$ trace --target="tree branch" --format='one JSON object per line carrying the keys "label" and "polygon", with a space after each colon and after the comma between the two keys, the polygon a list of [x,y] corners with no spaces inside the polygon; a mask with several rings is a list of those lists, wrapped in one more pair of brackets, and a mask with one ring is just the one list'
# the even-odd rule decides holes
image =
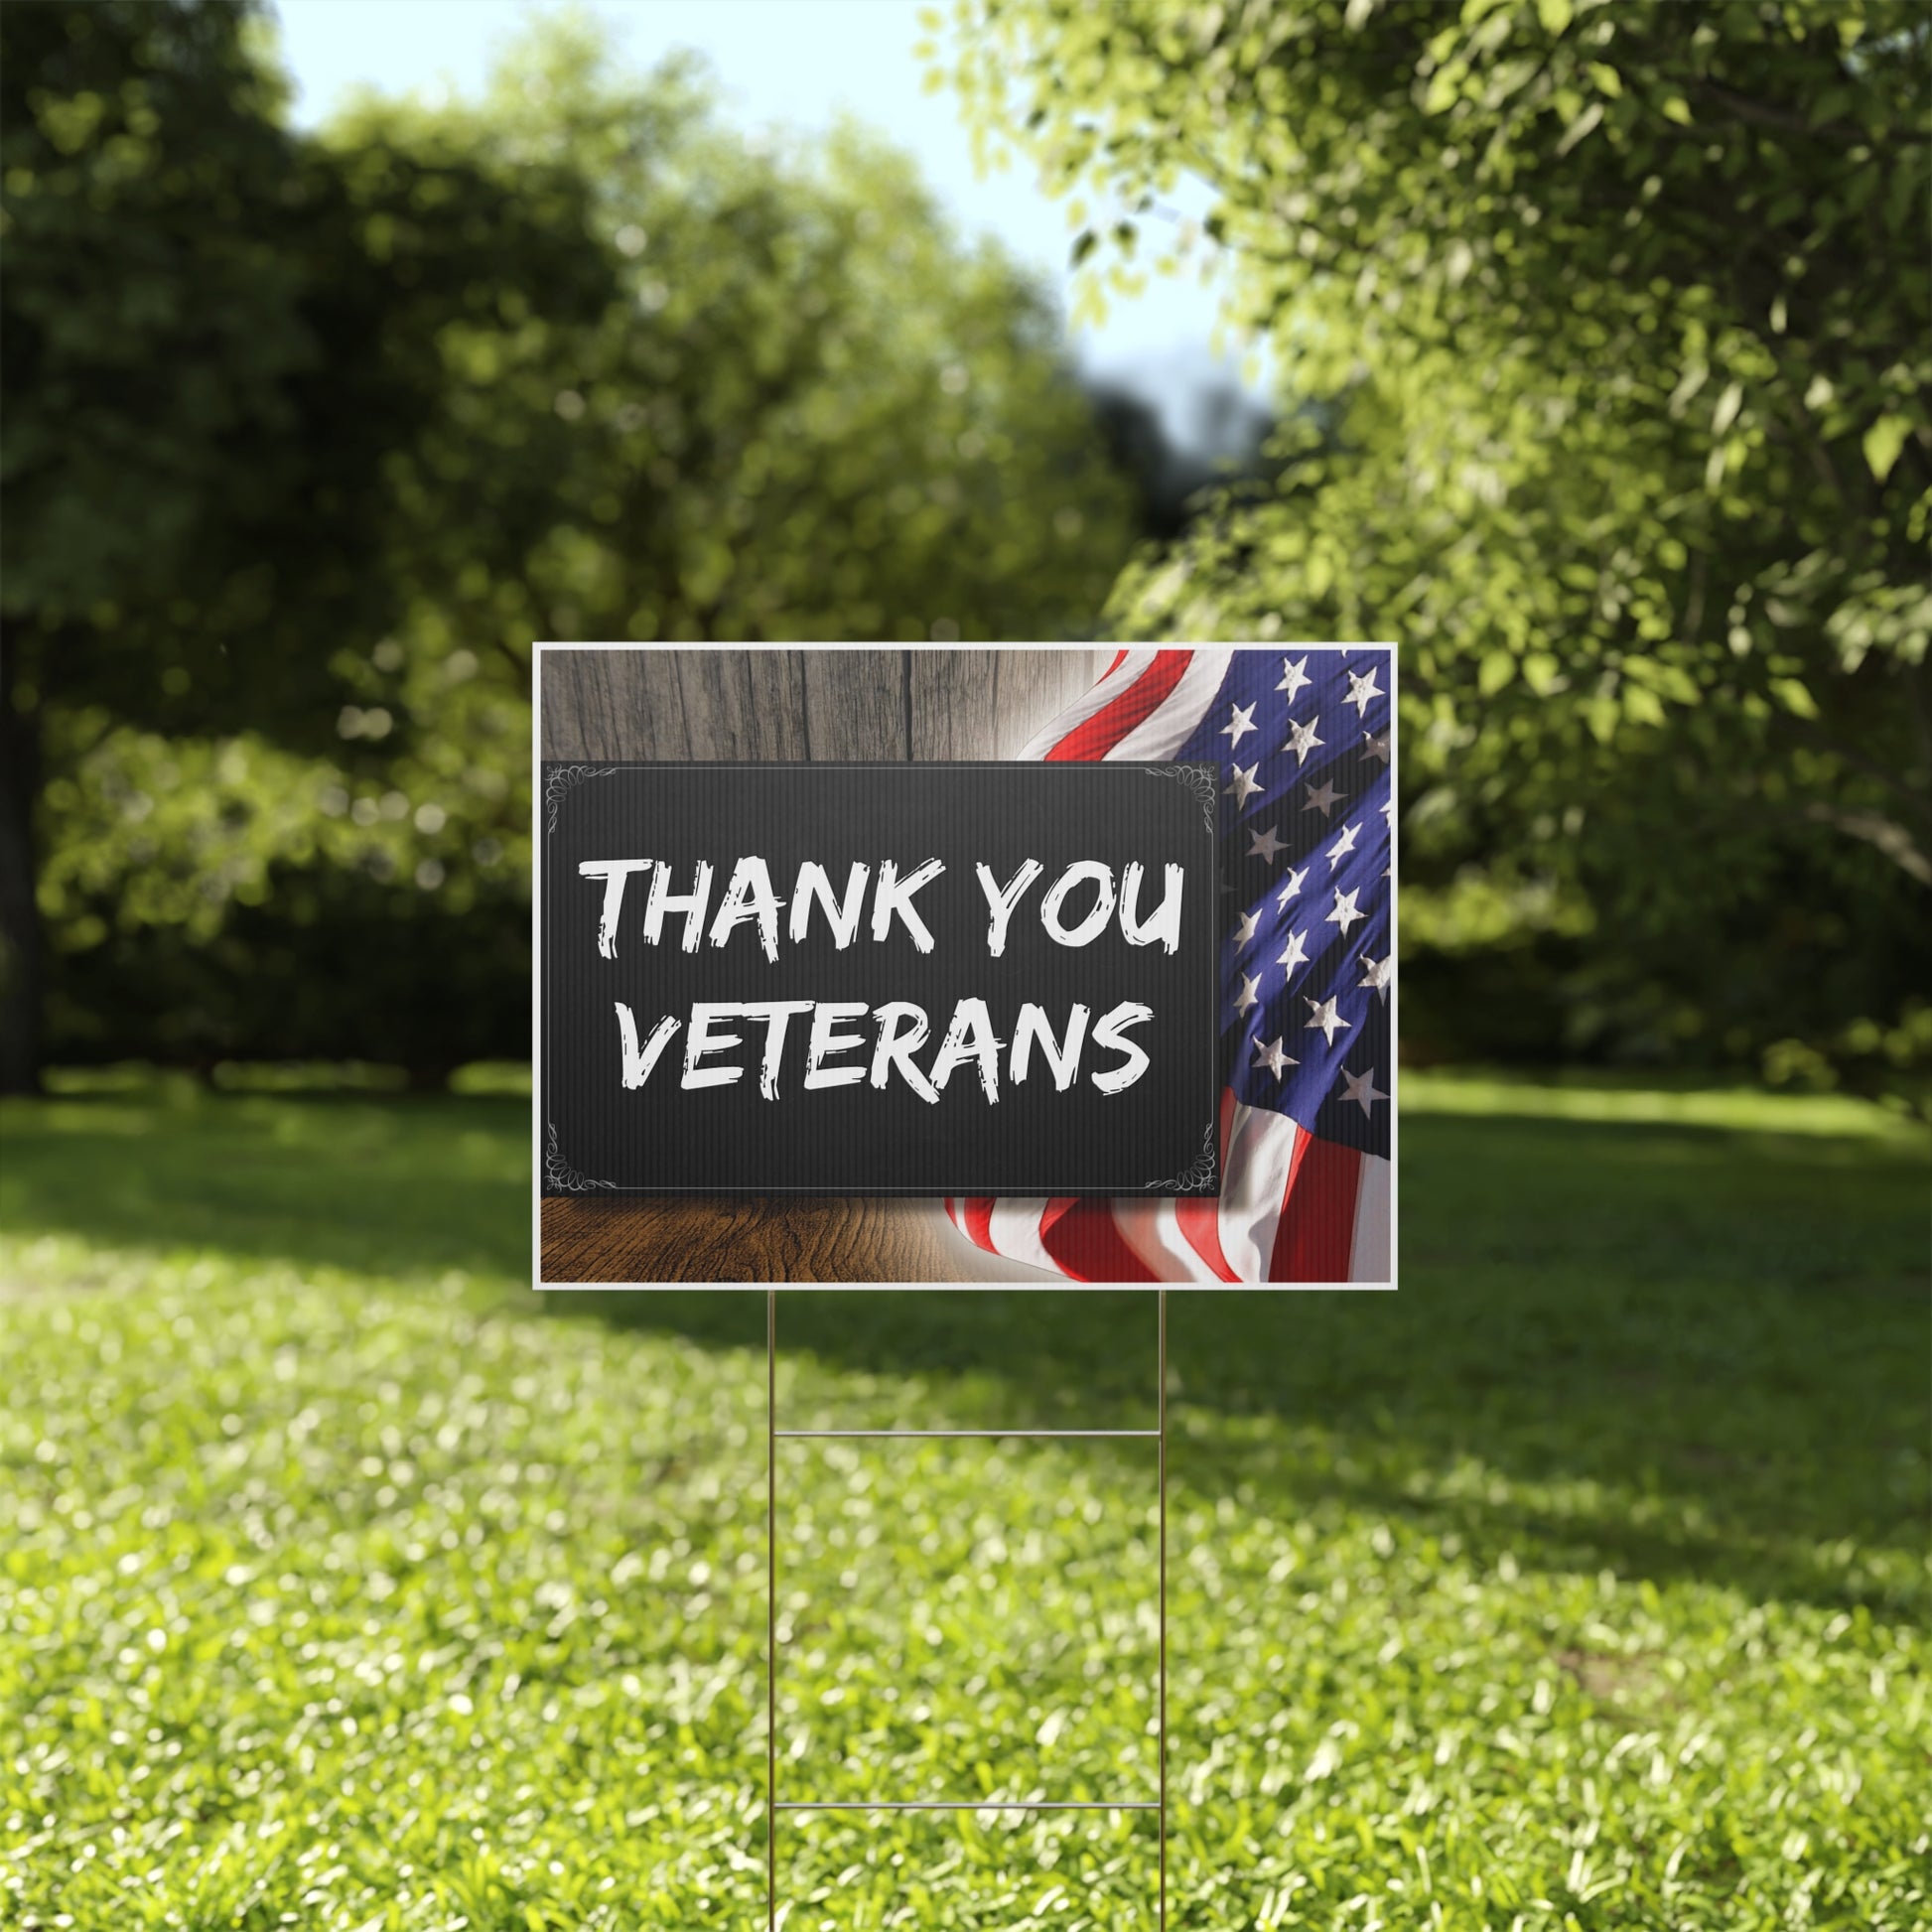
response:
{"label": "tree branch", "polygon": [[1919,884],[1932,889],[1932,860],[1903,827],[1877,813],[1847,810],[1818,800],[1805,808],[1804,816],[1870,844]]}

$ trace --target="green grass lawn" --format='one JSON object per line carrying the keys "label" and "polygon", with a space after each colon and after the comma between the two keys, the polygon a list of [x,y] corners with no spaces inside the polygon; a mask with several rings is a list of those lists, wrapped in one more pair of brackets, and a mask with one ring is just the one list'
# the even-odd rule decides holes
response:
{"label": "green grass lawn", "polygon": [[[74,1097],[7,1108],[0,1187],[0,1923],[25,1927],[753,1928],[764,1892],[764,1300],[727,1293],[531,1297],[525,1102],[151,1094]],[[1923,1928],[1932,1921],[1932,1684],[1928,1684],[1928,1166],[1922,1144],[1850,1104],[1434,1079],[1406,1091],[1398,1296],[1177,1295],[1171,1298],[1169,1885],[1175,1928]],[[780,1796],[1149,1798],[1155,1790],[1155,1474],[1149,1444],[789,1444],[780,1450]],[[789,1427],[1137,1427],[1152,1420],[1155,1321],[1145,1294],[783,1293],[779,1406]],[[1149,1813],[783,1815],[777,1845],[787,1929],[1151,1927],[1157,1840]]]}

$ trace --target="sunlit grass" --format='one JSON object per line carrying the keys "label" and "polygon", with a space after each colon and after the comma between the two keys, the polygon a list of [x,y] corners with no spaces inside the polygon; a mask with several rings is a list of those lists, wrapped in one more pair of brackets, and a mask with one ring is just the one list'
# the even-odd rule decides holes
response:
{"label": "sunlit grass", "polygon": [[[711,1293],[536,1300],[528,1294],[527,1106],[517,1101],[158,1096],[138,1090],[0,1109],[0,1327],[11,1377],[0,1419],[0,1922],[88,1927],[752,1927],[764,1895],[763,1298]],[[1754,1099],[1738,1118],[1556,1117],[1503,1097],[1478,1113],[1418,1106],[1404,1123],[1402,1291],[1394,1297],[1175,1296],[1171,1303],[1170,1886],[1175,1927],[1921,1927],[1932,1914],[1928,1824],[1926,1162],[1916,1142],[1820,1127],[1813,1104]],[[780,1795],[1144,1796],[1159,1779],[1152,1717],[1154,1481],[1146,1444],[791,1445],[782,1450]],[[786,1293],[779,1407],[799,1427],[1145,1426],[1155,1391],[1147,1298],[1005,1290],[979,1295]],[[1150,1926],[1156,1844],[1146,1814],[784,1814],[777,1839],[787,1928]]]}
{"label": "sunlit grass", "polygon": [[1404,1075],[1404,1113],[1500,1116],[1722,1128],[1740,1132],[1831,1137],[1852,1141],[1884,1140],[1923,1148],[1929,1145],[1926,1127],[1903,1113],[1855,1096],[1834,1093],[1768,1094],[1752,1087],[1715,1088],[1704,1085],[1659,1086],[1653,1077],[1613,1080],[1598,1074],[1560,1077],[1421,1071]]}

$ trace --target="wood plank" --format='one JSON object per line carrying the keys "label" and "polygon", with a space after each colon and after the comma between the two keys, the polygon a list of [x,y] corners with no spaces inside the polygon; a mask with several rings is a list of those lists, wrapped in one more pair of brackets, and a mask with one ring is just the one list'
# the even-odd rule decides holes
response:
{"label": "wood plank", "polygon": [[1113,655],[1082,648],[919,650],[909,653],[913,757],[922,761],[1013,758],[1045,721],[1088,689]]}
{"label": "wood plank", "polygon": [[538,717],[540,757],[546,759],[573,760],[591,758],[585,742],[585,721],[599,710],[583,687],[593,653],[545,651],[538,653]]}
{"label": "wood plank", "polygon": [[545,758],[798,760],[806,757],[802,653],[773,650],[548,650],[543,653],[543,750]]}
{"label": "wood plank", "polygon": [[[803,667],[798,651],[544,651],[545,758],[665,758],[669,759],[766,759],[790,764],[805,759]],[[554,693],[565,719],[553,732],[549,715]]]}
{"label": "wood plank", "polygon": [[689,758],[680,718],[674,666],[669,652],[569,650],[548,649],[541,654],[542,696],[542,748],[545,759],[591,759]]}
{"label": "wood plank", "polygon": [[776,650],[716,649],[663,651],[673,668],[686,749],[666,756],[708,759],[800,761],[806,757],[796,653]]}
{"label": "wood plank", "polygon": [[1045,720],[1088,688],[1112,653],[1087,649],[857,651],[700,650],[559,650],[543,652],[543,757],[557,759],[902,759],[909,754],[922,760],[1013,757]]}
{"label": "wood plank", "polygon": [[950,1227],[936,1201],[815,1197],[712,1199],[666,1197],[644,1200],[547,1199],[542,1204],[543,1280],[553,1284],[630,1282],[963,1282],[993,1279],[1043,1282],[1051,1277],[973,1249]]}
{"label": "wood plank", "polygon": [[816,761],[857,760],[901,761],[907,758],[905,652],[810,650],[797,653],[802,663],[802,723],[808,758]]}

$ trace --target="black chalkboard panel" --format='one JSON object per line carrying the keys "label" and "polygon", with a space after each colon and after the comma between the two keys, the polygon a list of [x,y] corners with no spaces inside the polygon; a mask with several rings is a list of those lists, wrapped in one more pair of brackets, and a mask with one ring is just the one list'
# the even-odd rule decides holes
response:
{"label": "black chalkboard panel", "polygon": [[[1216,804],[1212,765],[1128,763],[544,763],[538,810],[538,1104],[545,1193],[1162,1194],[1217,1192]],[[1016,895],[998,953],[991,945],[996,897]]]}

